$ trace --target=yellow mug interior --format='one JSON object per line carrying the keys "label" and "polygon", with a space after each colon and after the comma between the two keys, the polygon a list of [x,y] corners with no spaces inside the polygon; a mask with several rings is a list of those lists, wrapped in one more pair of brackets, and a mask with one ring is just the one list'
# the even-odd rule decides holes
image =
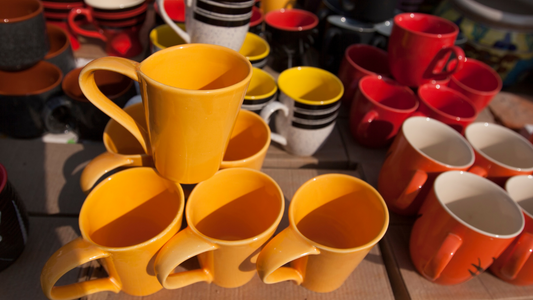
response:
{"label": "yellow mug interior", "polygon": [[242,45],[239,51],[239,53],[246,57],[251,61],[260,60],[267,57],[270,51],[270,47],[267,41],[255,34],[248,32]]}
{"label": "yellow mug interior", "polygon": [[262,118],[256,114],[252,112],[244,110],[240,110],[235,123],[223,160],[223,162],[245,160],[250,159],[254,156],[259,154],[262,150],[270,145],[270,130],[268,126]]}
{"label": "yellow mug interior", "polygon": [[313,67],[295,67],[286,70],[281,73],[278,79],[278,86],[281,91],[296,101],[310,105],[325,105],[333,103],[339,100],[342,96],[344,92],[344,88],[340,79],[331,73],[322,69]]}
{"label": "yellow mug interior", "polygon": [[269,74],[261,69],[257,68],[253,68],[252,77],[245,96],[245,100],[255,100],[264,99],[273,96],[276,92],[278,88],[275,79]]}
{"label": "yellow mug interior", "polygon": [[[184,44],[186,43],[169,25],[163,24],[151,30],[150,35],[150,40],[152,44],[161,49],[164,49],[173,46]],[[176,25],[185,31],[185,25],[181,23],[177,24]]]}

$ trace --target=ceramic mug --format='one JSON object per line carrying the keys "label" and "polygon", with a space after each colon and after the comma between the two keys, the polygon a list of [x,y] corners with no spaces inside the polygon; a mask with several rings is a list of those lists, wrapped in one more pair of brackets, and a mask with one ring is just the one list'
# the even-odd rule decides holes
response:
{"label": "ceramic mug", "polygon": [[63,78],[63,74],[59,68],[51,63],[45,61],[41,61],[31,67],[17,72],[0,71],[0,131],[9,136],[16,138],[33,138],[41,136],[45,131],[45,125],[43,119],[43,109],[47,100],[61,92],[61,82]]}
{"label": "ceramic mug", "polygon": [[[388,44],[388,50],[389,66],[392,74],[397,81],[402,84],[411,87],[418,87],[425,83],[446,80],[451,75],[462,68],[465,57],[463,50],[459,47],[453,45],[459,31],[458,27],[453,23],[445,19],[435,16],[419,13],[403,13],[394,16],[394,23]],[[457,60],[454,68],[449,70],[445,69],[445,65],[452,52]]]}
{"label": "ceramic mug", "polygon": [[533,257],[531,257],[533,246],[533,188],[533,176],[529,175],[521,175],[510,178],[506,183],[505,188],[510,196],[520,207],[525,219],[525,225],[524,229],[521,233],[494,262],[490,267],[491,272],[503,280],[511,284],[523,286],[533,284]]}
{"label": "ceramic mug", "polygon": [[164,0],[157,0],[161,16],[165,22],[179,34],[186,43],[202,43],[220,45],[238,51],[241,47],[248,31],[254,0],[250,0],[230,2],[199,0],[193,0],[185,1],[185,20],[187,32],[178,27],[170,18],[167,13],[164,6]]}
{"label": "ceramic mug", "polygon": [[[329,292],[339,288],[372,248],[385,234],[389,221],[387,206],[377,191],[367,183],[357,178],[341,174],[325,174],[314,178],[303,184],[296,192],[291,201],[288,214],[289,226],[273,238],[261,251],[257,260],[257,272],[264,283],[271,284],[283,281],[292,280],[304,287],[315,292]],[[282,266],[290,262],[290,267]]]}
{"label": "ceramic mug", "polygon": [[350,107],[359,85],[359,80],[367,75],[380,75],[386,77],[391,77],[389,68],[387,52],[370,45],[360,44],[355,44],[348,47],[345,52],[339,68],[338,77],[342,81],[345,91],[341,101],[349,108]]}
{"label": "ceramic mug", "polygon": [[[154,53],[161,50],[169,47],[178,45],[185,44],[185,41],[167,24],[163,24],[158,26],[151,30],[149,35],[150,39],[151,53]],[[176,24],[184,30],[185,30],[185,24]]]}
{"label": "ceramic mug", "polygon": [[[150,295],[162,289],[153,271],[153,259],[164,244],[177,233],[181,225],[185,199],[181,185],[160,177],[153,168],[142,167],[127,169],[115,174],[95,187],[87,197],[80,211],[79,225],[82,236],[63,246],[50,257],[43,268],[41,275],[41,286],[45,296],[51,299],[73,299],[103,291],[122,292],[136,296]],[[109,277],[59,286],[55,286],[56,282],[66,273],[78,266],[94,260],[101,260],[109,275]]]}
{"label": "ceramic mug", "polygon": [[417,93],[420,100],[420,104],[418,112],[426,116],[440,121],[448,125],[461,133],[463,133],[465,129],[470,123],[474,122],[477,117],[478,113],[473,103],[464,95],[444,85],[430,83],[419,86]]}
{"label": "ceramic mug", "polygon": [[434,119],[422,117],[413,117],[406,119],[388,151],[387,157],[380,171],[378,179],[378,190],[386,201],[390,210],[400,215],[416,215],[424,200],[431,188],[436,177],[441,173],[452,170],[466,171],[473,165],[475,157],[473,149],[464,137],[447,125]]}
{"label": "ceramic mug", "polygon": [[67,31],[59,26],[50,23],[46,23],[47,33],[49,41],[49,52],[45,55],[44,60],[49,62],[59,67],[64,76],[72,70],[76,68],[76,63],[70,41]]}
{"label": "ceramic mug", "polygon": [[283,71],[278,78],[278,85],[280,90],[279,101],[270,102],[261,112],[261,116],[268,124],[272,114],[281,109],[281,113],[275,115],[275,126],[277,133],[272,133],[272,140],[278,143],[289,153],[299,156],[311,156],[320,148],[334,128],[340,105],[340,100],[344,90],[342,83],[336,76],[324,70],[313,67],[296,67]]}
{"label": "ceramic mug", "polygon": [[482,111],[490,102],[495,95],[502,89],[502,82],[501,78],[496,71],[486,64],[472,58],[467,58],[463,65],[462,69],[452,75],[448,83],[448,87],[458,91],[470,99],[478,111]]}
{"label": "ceramic mug", "polygon": [[249,59],[253,67],[262,68],[266,65],[270,49],[268,42],[259,36],[253,33],[248,32],[242,46],[238,52]]}
{"label": "ceramic mug", "polygon": [[0,70],[9,71],[15,71],[25,69],[31,67],[44,58],[49,49],[48,37],[46,33],[46,28],[42,2],[38,0],[1,0],[0,5],[2,8],[0,12],[0,35],[3,39],[0,43]]}
{"label": "ceramic mug", "polygon": [[[140,143],[146,154],[153,155],[155,167],[162,176],[180,183],[198,183],[211,177],[219,168],[248,85],[252,76],[252,66],[246,58],[231,49],[221,46],[205,44],[186,44],[176,47],[172,47],[156,52],[140,63],[117,57],[107,57],[96,59],[85,66],[80,75],[80,86],[83,92],[92,103],[131,132]],[[100,92],[94,82],[94,71],[103,69],[111,70],[127,76],[139,82],[148,126],[146,131],[130,116],[118,107]]]}
{"label": "ceramic mug", "polygon": [[518,206],[501,187],[486,179],[468,172],[450,171],[437,176],[432,189],[420,210],[419,215],[412,228],[409,247],[412,261],[418,272],[431,282],[446,285],[450,285],[462,283],[472,279],[487,269],[522,230],[524,226],[524,218]]}
{"label": "ceramic mug", "polygon": [[393,140],[404,121],[415,113],[419,105],[418,99],[411,89],[398,83],[391,79],[384,78],[378,75],[370,75],[362,78],[359,82],[359,89],[354,98],[350,112],[350,128],[352,136],[362,145],[370,147],[379,147],[387,145]]}
{"label": "ceramic mug", "polygon": [[503,126],[495,124],[476,122],[467,127],[464,135],[475,151],[475,162],[471,171],[481,176],[486,177],[503,187],[506,181],[511,177],[517,175],[528,175],[533,174],[533,145],[526,139],[514,131]]}
{"label": "ceramic mug", "polygon": [[[243,168],[221,170],[212,177],[196,185],[188,198],[185,213],[188,227],[177,234],[159,252],[155,261],[155,272],[160,283],[167,289],[175,289],[199,282],[214,283],[220,287],[231,288],[242,286],[251,280],[256,273],[255,261],[260,249],[274,233],[281,219],[284,209],[284,199],[282,191],[274,180],[265,174],[255,170]],[[186,260],[197,255],[201,268],[182,272],[173,272],[176,267]]]}
{"label": "ceramic mug", "polygon": [[91,7],[92,7],[104,10],[112,10],[125,9],[137,6],[143,3],[145,1],[143,0],[84,0],[85,3]]}
{"label": "ceramic mug", "polygon": [[269,73],[258,68],[254,68],[251,80],[248,88],[241,108],[247,110],[260,114],[261,110],[267,105],[276,99],[278,88],[276,81]]}
{"label": "ceramic mug", "polygon": [[272,11],[283,9],[289,10],[295,8],[296,2],[298,1],[294,0],[261,0],[260,3],[260,8],[265,15]]}

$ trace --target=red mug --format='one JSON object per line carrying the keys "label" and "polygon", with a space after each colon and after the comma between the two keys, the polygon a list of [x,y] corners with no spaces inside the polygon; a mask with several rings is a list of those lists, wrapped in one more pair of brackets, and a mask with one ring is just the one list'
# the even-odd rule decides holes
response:
{"label": "red mug", "polygon": [[[452,22],[440,17],[421,13],[403,13],[395,16],[391,34],[389,38],[388,47],[388,52],[389,66],[392,74],[399,83],[412,87],[418,87],[428,82],[447,80],[449,76],[462,68],[465,57],[464,51],[459,47],[453,45],[459,32],[459,28]],[[452,52],[456,58],[458,63],[454,64],[454,67],[449,70],[444,68]]]}
{"label": "red mug", "polygon": [[516,201],[522,210],[525,220],[525,226],[522,232],[493,263],[490,268],[491,272],[503,280],[511,284],[523,286],[533,284],[533,258],[531,255],[533,248],[533,176],[525,175],[511,177],[507,182],[505,188],[513,200]]}
{"label": "red mug", "polygon": [[495,95],[502,89],[502,82],[501,78],[496,71],[486,64],[480,61],[471,58],[467,58],[463,65],[462,69],[456,72],[451,77],[448,86],[453,89],[458,91],[469,98],[478,111],[482,111],[490,102]]}
{"label": "red mug", "polygon": [[437,176],[432,189],[419,211],[419,215],[412,228],[410,239],[410,251],[411,259],[418,272],[428,280],[435,283],[446,285],[451,285],[465,282],[484,272],[524,228],[524,218],[518,206],[501,187],[486,179],[468,172],[450,171]]}
{"label": "red mug", "polygon": [[338,76],[345,88],[345,92],[341,101],[348,107],[350,107],[357,90],[358,90],[359,80],[367,75],[380,75],[386,77],[391,77],[388,62],[388,57],[386,52],[376,47],[364,44],[355,44],[348,47],[345,52],[342,63],[339,68]]}
{"label": "red mug", "polygon": [[513,176],[520,175],[529,175],[533,174],[533,145],[526,139],[516,132],[503,126],[489,123],[476,122],[468,126],[465,131],[465,137],[471,145],[475,153],[475,161],[473,166],[469,171],[489,179],[503,187],[508,179]]}
{"label": "red mug", "polygon": [[[144,22],[146,13],[142,13],[136,17],[127,19],[98,21],[94,20],[93,15],[90,9],[82,8],[73,8],[68,15],[68,23],[71,29],[77,34],[102,40],[106,43],[105,49],[106,53],[112,56],[118,56],[128,58],[134,57],[142,52],[143,47],[140,41],[139,34]],[[75,19],[79,15],[84,15],[88,21],[93,24],[96,30],[88,30],[82,28],[76,24]]]}
{"label": "red mug", "polygon": [[359,82],[359,90],[356,94],[350,112],[350,128],[352,135],[360,144],[370,147],[378,147],[388,145],[396,135],[403,122],[416,111],[419,105],[418,99],[410,88],[399,84],[392,79],[384,78],[378,75],[370,75],[362,78]]}
{"label": "red mug", "polygon": [[397,214],[413,216],[417,214],[435,179],[441,173],[453,170],[466,171],[473,165],[475,157],[472,148],[463,136],[445,124],[434,119],[423,117],[409,117],[403,124],[399,132],[388,151],[386,159],[381,169],[378,179],[378,190],[386,202],[389,209]]}
{"label": "red mug", "polygon": [[418,94],[420,101],[420,105],[418,111],[425,116],[438,120],[450,126],[462,134],[466,127],[476,119],[478,112],[474,106],[467,97],[452,89],[443,85],[437,84],[425,84],[418,89]]}

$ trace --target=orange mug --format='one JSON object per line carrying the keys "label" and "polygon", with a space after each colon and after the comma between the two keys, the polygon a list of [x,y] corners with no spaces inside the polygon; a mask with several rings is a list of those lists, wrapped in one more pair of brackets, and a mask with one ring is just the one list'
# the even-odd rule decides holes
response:
{"label": "orange mug", "polygon": [[493,263],[490,268],[490,271],[501,279],[512,284],[522,286],[533,284],[533,257],[530,256],[533,250],[533,176],[529,175],[521,175],[510,178],[506,183],[505,188],[513,200],[516,201],[522,210],[525,220],[525,226],[522,232]]}
{"label": "orange mug", "polygon": [[[213,177],[196,185],[188,198],[185,213],[188,227],[177,234],[162,248],[155,260],[155,272],[160,283],[167,289],[177,289],[198,282],[214,283],[221,287],[230,288],[242,286],[251,280],[256,273],[255,262],[260,249],[274,233],[282,217],[284,210],[284,199],[282,191],[275,181],[267,175],[256,170],[244,168],[233,168],[219,171]],[[201,268],[182,272],[174,272],[175,268],[186,260],[194,256],[198,257]]]}
{"label": "orange mug", "polygon": [[437,176],[432,189],[421,208],[418,217],[413,226],[410,239],[410,253],[412,261],[419,273],[432,282],[445,285],[459,284],[468,281],[487,269],[502,252],[524,228],[524,218],[519,207],[502,188],[487,179],[468,172],[460,171],[449,171]]}
{"label": "orange mug", "polygon": [[[80,74],[80,86],[83,92],[92,103],[132,133],[142,146],[146,154],[152,155],[155,167],[162,176],[179,183],[192,184],[206,180],[218,171],[236,119],[252,75],[252,66],[246,58],[237,52],[222,46],[203,44],[185,44],[164,49],[153,54],[140,63],[120,57],[105,57],[94,60],[85,66]],[[140,92],[145,111],[147,126],[146,131],[129,115],[101,93],[94,81],[94,72],[102,69],[114,71],[132,78],[140,83]]]}
{"label": "orange mug", "polygon": [[378,179],[378,190],[386,201],[389,209],[396,213],[404,215],[416,215],[423,201],[429,192],[436,177],[443,172],[453,170],[468,170],[474,162],[474,154],[473,150],[464,137],[447,125],[434,119],[423,117],[411,117],[404,122],[399,132],[388,151],[387,157],[381,169]]}
{"label": "orange mug", "polygon": [[[153,168],[140,167],[124,170],[113,175],[96,186],[87,197],[81,209],[79,217],[79,225],[82,236],[63,246],[50,257],[43,268],[41,275],[41,286],[45,296],[51,299],[73,299],[103,291],[122,292],[136,296],[143,296],[152,294],[162,289],[153,271],[153,260],[161,247],[177,233],[181,225],[185,199],[181,186],[158,175]],[[100,259],[110,277],[58,286],[53,286],[65,273],[83,264]]]}
{"label": "orange mug", "polygon": [[[329,292],[338,289],[385,233],[389,222],[389,214],[385,203],[377,191],[367,183],[357,178],[341,174],[325,174],[314,178],[303,184],[294,195],[289,208],[289,226],[273,238],[261,251],[257,260],[257,272],[264,283],[271,284],[283,281],[292,280],[310,290],[317,292]],[[290,267],[283,266],[290,261]]]}
{"label": "orange mug", "polygon": [[533,145],[526,139],[512,130],[500,125],[496,124],[477,122],[469,125],[465,130],[465,137],[471,145],[475,153],[475,161],[473,166],[470,171],[493,181],[503,187],[509,178],[516,175],[526,175],[533,174]]}

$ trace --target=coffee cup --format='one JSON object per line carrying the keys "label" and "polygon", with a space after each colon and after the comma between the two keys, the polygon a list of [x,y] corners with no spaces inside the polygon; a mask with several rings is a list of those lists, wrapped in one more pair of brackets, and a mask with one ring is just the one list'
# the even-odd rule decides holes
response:
{"label": "coffee cup", "polygon": [[419,215],[412,228],[409,244],[411,259],[417,271],[428,280],[437,284],[450,285],[466,282],[474,278],[488,268],[521,231],[524,227],[524,218],[518,206],[501,187],[486,179],[468,172],[454,171],[449,171],[438,176],[431,191],[425,200],[420,210]]}
{"label": "coffee cup", "polygon": [[341,81],[334,75],[324,70],[313,67],[296,67],[283,71],[278,78],[278,85],[280,92],[278,97],[279,101],[274,101],[268,104],[261,112],[261,116],[268,124],[272,114],[280,109],[282,111],[276,114],[274,122],[277,133],[272,133],[272,140],[278,143],[288,152],[297,156],[311,156],[320,148],[334,128],[340,106],[340,102],[344,89]]}
{"label": "coffee cup", "polygon": [[400,215],[416,215],[423,202],[430,190],[436,177],[441,173],[452,170],[466,171],[473,165],[475,157],[473,149],[465,138],[446,124],[430,118],[422,117],[409,117],[403,124],[399,132],[388,151],[387,157],[380,171],[378,179],[378,189],[385,200],[390,210]]}
{"label": "coffee cup", "polygon": [[262,68],[266,65],[270,49],[268,42],[259,36],[253,33],[248,32],[242,46],[238,52],[249,59],[253,67],[258,68]]}
{"label": "coffee cup", "polygon": [[[392,74],[397,81],[402,84],[411,87],[418,87],[426,83],[446,80],[455,72],[462,68],[465,58],[464,52],[461,48],[453,45],[460,29],[454,23],[440,17],[421,13],[404,13],[394,16],[394,23],[388,44],[388,50],[389,66]],[[445,66],[453,52],[457,62],[452,69],[446,69]]]}
{"label": "coffee cup", "polygon": [[[260,249],[274,233],[282,217],[284,209],[284,199],[282,191],[275,181],[265,174],[255,170],[244,168],[234,168],[219,171],[212,177],[196,185],[188,198],[185,213],[188,227],[177,234],[160,250],[155,261],[155,272],[160,283],[167,289],[177,289],[198,282],[213,283],[221,287],[232,288],[241,286],[249,282],[256,273],[255,262]],[[198,257],[201,268],[182,272],[173,272],[176,267],[186,260],[194,256]]]}
{"label": "coffee cup", "polygon": [[460,133],[463,133],[465,129],[468,125],[476,120],[478,112],[472,102],[464,95],[444,85],[438,84],[423,84],[417,91],[420,101],[418,112],[423,115],[440,121],[452,127]]}
{"label": "coffee cup", "polygon": [[[211,177],[219,168],[248,85],[252,75],[252,66],[246,58],[227,47],[205,44],[187,44],[177,47],[172,47],[156,52],[140,63],[117,57],[106,57],[93,60],[82,69],[80,76],[80,88],[92,103],[131,132],[143,147],[145,153],[153,156],[155,167],[161,175],[176,182],[188,184],[201,182]],[[135,120],[101,93],[94,82],[94,72],[101,69],[110,70],[125,75],[140,83],[142,100],[146,112],[147,122],[147,130],[143,129]],[[170,60],[175,63],[162,63]]]}
{"label": "coffee cup", "polygon": [[2,0],[0,3],[2,9],[0,13],[0,35],[3,39],[0,43],[0,70],[7,71],[15,71],[29,68],[44,58],[49,49],[48,37],[46,33],[46,28],[42,2],[38,0]]}
{"label": "coffee cup", "polygon": [[518,175],[528,175],[533,174],[533,146],[529,141],[519,134],[510,129],[500,125],[480,122],[476,122],[469,125],[466,129],[464,135],[474,150],[475,154],[475,163],[470,171],[493,181],[503,187],[505,183],[510,177]]}
{"label": "coffee cup", "polygon": [[267,105],[276,99],[278,88],[276,81],[270,74],[263,70],[258,68],[254,68],[251,80],[248,88],[241,108],[247,110],[260,114],[262,109]]}
{"label": "coffee cup", "polygon": [[[185,41],[167,24],[163,24],[158,26],[151,30],[149,37],[150,37],[151,53],[154,53],[161,50],[169,47],[178,45],[185,44]],[[176,24],[180,27],[185,30],[185,24]]]}
{"label": "coffee cup", "polygon": [[525,227],[521,233],[505,250],[494,262],[490,267],[490,271],[501,279],[512,284],[522,286],[533,284],[533,258],[531,254],[533,246],[533,183],[533,176],[529,175],[519,175],[511,178],[505,183],[505,188],[509,195],[520,207],[525,219]]}
{"label": "coffee cup", "polygon": [[452,75],[448,83],[448,87],[458,91],[467,97],[474,105],[478,111],[482,111],[490,102],[495,95],[500,92],[502,85],[502,81],[500,75],[496,71],[486,64],[480,61],[471,58],[467,58],[463,65],[463,68]]}
{"label": "coffee cup", "polygon": [[33,138],[41,136],[46,130],[42,116],[45,103],[51,98],[61,92],[61,82],[63,78],[63,74],[59,68],[51,63],[45,61],[41,61],[27,69],[14,72],[0,71],[0,131],[9,136],[16,138]]}
{"label": "coffee cup", "polygon": [[[152,294],[162,289],[153,271],[153,262],[158,252],[180,229],[185,200],[182,188],[179,184],[160,177],[153,168],[142,167],[124,170],[115,174],[95,187],[87,197],[80,211],[79,222],[81,236],[60,248],[48,259],[41,273],[41,286],[45,296],[51,299],[73,299],[104,291],[121,292],[136,296],[144,296]],[[54,285],[68,271],[93,260],[101,260],[107,271],[108,277],[59,286]]]}
{"label": "coffee cup", "polygon": [[411,89],[406,86],[400,85],[396,81],[382,77],[378,75],[370,75],[362,78],[359,82],[359,89],[354,98],[350,112],[350,128],[352,136],[362,145],[369,147],[379,147],[388,145],[394,138],[405,120],[412,115],[418,109],[419,103],[418,99]]}
{"label": "coffee cup", "polygon": [[384,77],[391,77],[388,62],[387,52],[370,45],[356,44],[348,47],[344,53],[343,59],[340,65],[338,75],[344,86],[345,90],[342,101],[349,109],[351,105],[359,85],[359,80],[367,75],[380,75]]}
{"label": "coffee cup", "polygon": [[162,18],[187,43],[199,43],[219,45],[238,51],[241,47],[248,31],[252,8],[254,4],[254,0],[250,0],[235,2],[216,2],[205,0],[197,0],[185,1],[185,20],[187,33],[174,23],[167,13],[164,4],[164,0],[157,0],[158,7]]}
{"label": "coffee cup", "polygon": [[[288,214],[289,226],[273,238],[261,251],[257,260],[257,272],[264,283],[271,284],[290,280],[314,292],[329,292],[339,288],[369,252],[385,234],[389,221],[387,206],[377,191],[364,181],[351,176],[333,173],[318,176],[304,183],[296,192],[291,201]],[[287,262],[291,266],[284,267]]]}

